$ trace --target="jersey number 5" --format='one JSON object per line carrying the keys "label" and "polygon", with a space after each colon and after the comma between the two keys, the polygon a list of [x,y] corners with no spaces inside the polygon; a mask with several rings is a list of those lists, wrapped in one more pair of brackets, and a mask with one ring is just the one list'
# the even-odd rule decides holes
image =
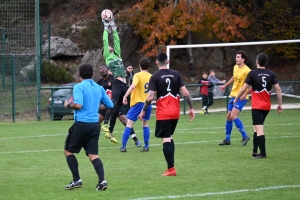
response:
{"label": "jersey number 5", "polygon": [[264,76],[262,76],[262,86],[265,87],[266,87],[267,84],[265,79],[267,78]]}

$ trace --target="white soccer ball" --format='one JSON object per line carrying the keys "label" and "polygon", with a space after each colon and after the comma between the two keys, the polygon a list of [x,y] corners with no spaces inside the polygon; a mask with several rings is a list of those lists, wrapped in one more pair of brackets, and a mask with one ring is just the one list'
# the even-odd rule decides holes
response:
{"label": "white soccer ball", "polygon": [[102,19],[104,19],[106,21],[110,21],[112,19],[113,15],[114,14],[110,11],[112,10],[106,9],[102,11],[101,15]]}

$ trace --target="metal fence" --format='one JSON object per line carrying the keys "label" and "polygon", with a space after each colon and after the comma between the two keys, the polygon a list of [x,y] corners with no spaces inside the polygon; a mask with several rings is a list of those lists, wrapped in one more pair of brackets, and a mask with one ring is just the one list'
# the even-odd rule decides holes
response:
{"label": "metal fence", "polygon": [[39,10],[39,0],[3,0],[0,5],[0,42],[1,46],[0,65],[0,122],[11,121],[26,120],[35,115],[35,119],[40,119],[40,96],[39,92],[40,82],[40,47]]}
{"label": "metal fence", "polygon": [[[42,106],[42,110],[47,111],[43,119],[61,120],[64,119],[72,119],[73,115],[72,110],[63,107],[64,100],[69,99],[72,95],[72,87],[66,85],[64,86],[45,86],[41,88],[43,92],[40,93],[44,96],[40,99],[44,99]],[[296,108],[300,108],[300,81],[281,81],[280,84],[282,90],[283,96],[283,109]],[[231,90],[231,86],[227,87],[223,92],[219,90],[220,85],[214,85],[214,103],[209,109],[209,113],[218,112],[226,112],[229,99],[229,95]],[[202,84],[190,84],[186,86],[190,93],[191,94],[195,110],[198,114],[202,107],[202,99],[199,93],[199,87]],[[181,110],[184,115],[189,108],[188,107],[183,97],[181,100]],[[276,105],[277,103],[277,97],[274,92],[271,98],[273,104]],[[246,109],[250,109],[251,103],[251,96],[249,101],[246,105]],[[153,104],[155,108],[155,100]],[[58,92],[56,91],[61,90]]]}
{"label": "metal fence", "polygon": [[[300,81],[279,81],[280,86],[282,91],[283,107],[285,109],[299,109],[300,107]],[[226,111],[227,111],[227,106],[229,101],[229,97],[231,89],[231,86],[227,87],[225,91],[224,92],[220,92],[219,90],[219,86],[215,86],[214,91],[214,104],[208,109],[213,112]],[[195,84],[191,85],[186,85],[191,94],[194,105],[197,114],[198,113],[199,113],[202,107],[202,98],[200,97],[199,90],[199,84]],[[271,100],[273,106],[277,105],[277,98],[275,90],[272,91]],[[182,108],[183,114],[186,114],[187,107],[186,103],[184,99],[181,99]],[[252,102],[251,95],[250,96],[249,100],[246,105],[246,109],[250,109],[251,107],[251,100]]]}

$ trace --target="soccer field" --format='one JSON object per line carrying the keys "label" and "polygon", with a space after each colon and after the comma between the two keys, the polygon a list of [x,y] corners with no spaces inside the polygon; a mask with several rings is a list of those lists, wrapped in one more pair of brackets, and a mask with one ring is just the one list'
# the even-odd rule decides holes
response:
{"label": "soccer field", "polygon": [[[279,116],[273,109],[269,114],[265,124],[266,145],[268,158],[259,160],[251,158],[253,129],[251,123],[251,111],[244,111],[239,115],[251,140],[246,146],[242,146],[240,142],[241,136],[237,129],[233,128],[231,146],[221,146],[217,145],[224,139],[225,112],[213,113],[209,115],[197,115],[194,121],[190,123],[185,115],[181,115],[174,137],[175,145],[175,166],[177,170],[177,177],[162,177],[161,175],[167,168],[162,151],[162,146],[160,140],[154,137],[155,120],[153,116],[150,122],[151,137],[150,142],[150,152],[140,152],[140,148],[135,147],[133,141],[128,142],[127,153],[120,153],[119,149],[124,127],[118,121],[115,130],[115,135],[120,144],[113,144],[101,134],[99,145],[99,154],[104,164],[105,176],[109,188],[105,191],[96,191],[95,189],[98,179],[93,167],[83,151],[76,155],[78,160],[80,173],[83,184],[82,188],[67,191],[62,188],[70,182],[72,178],[63,153],[64,142],[67,131],[73,122],[72,120],[11,123],[0,123],[0,172],[1,176],[0,199],[20,199],[24,200],[41,199],[71,199],[81,200],[100,199],[220,199],[273,199],[300,199],[300,155],[299,151],[300,137],[300,109],[295,109],[285,110]],[[141,122],[137,121],[135,128],[138,137],[142,143]]]}

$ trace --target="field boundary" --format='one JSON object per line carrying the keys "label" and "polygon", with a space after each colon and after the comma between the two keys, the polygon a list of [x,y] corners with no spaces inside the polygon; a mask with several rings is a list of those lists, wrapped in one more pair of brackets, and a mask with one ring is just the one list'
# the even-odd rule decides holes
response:
{"label": "field boundary", "polygon": [[139,198],[131,199],[132,200],[144,200],[163,199],[174,199],[179,198],[198,197],[202,197],[218,195],[222,195],[239,193],[250,192],[256,192],[268,190],[273,190],[291,188],[300,188],[300,185],[281,185],[277,186],[272,186],[260,188],[250,189],[233,190],[229,191],[213,192],[209,192],[197,194],[193,194],[177,195],[164,196],[150,197]]}

